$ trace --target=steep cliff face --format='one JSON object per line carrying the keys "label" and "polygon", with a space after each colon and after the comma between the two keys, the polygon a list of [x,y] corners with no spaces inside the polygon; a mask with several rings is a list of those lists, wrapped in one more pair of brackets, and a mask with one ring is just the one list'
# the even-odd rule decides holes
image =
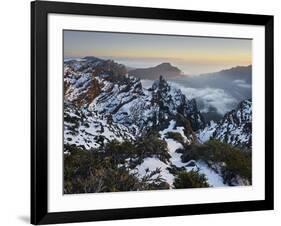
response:
{"label": "steep cliff face", "polygon": [[[67,156],[71,156],[71,149],[77,147],[100,156],[99,162],[105,161],[102,156],[124,158],[113,169],[125,168],[131,175],[135,175],[141,182],[150,172],[152,176],[156,172],[151,181],[156,183],[154,177],[160,177],[166,188],[174,188],[174,181],[180,172],[198,172],[205,175],[210,186],[247,185],[249,180],[231,173],[225,160],[220,157],[225,155],[216,154],[218,159],[214,159],[214,154],[210,148],[205,142],[213,138],[240,148],[251,149],[251,100],[242,101],[237,108],[227,113],[220,122],[206,125],[204,118],[198,109],[196,100],[187,98],[180,89],[175,88],[160,75],[151,86],[144,88],[139,78],[128,75],[125,67],[110,60],[104,60],[94,57],[85,57],[84,59],[64,61],[64,151]],[[116,145],[108,154],[107,145],[112,143]],[[222,146],[222,154],[226,146]],[[121,152],[112,153],[117,150]],[[125,146],[117,146],[121,144]]]}
{"label": "steep cliff face", "polygon": [[213,134],[213,137],[220,140],[238,147],[251,149],[252,143],[252,103],[251,99],[240,102],[237,108],[227,113],[217,126]]}
{"label": "steep cliff face", "polygon": [[252,145],[252,100],[248,99],[243,101],[239,103],[237,107],[224,115],[223,119],[217,123],[212,122],[202,130],[198,134],[200,141],[204,142],[212,138],[216,139],[221,141],[243,149],[251,149]]}
{"label": "steep cliff face", "polygon": [[152,104],[157,106],[159,110],[158,118],[160,122],[168,119],[172,119],[178,114],[179,114],[186,118],[190,121],[191,126],[193,130],[197,130],[201,128],[204,128],[205,124],[204,119],[198,109],[196,101],[195,99],[188,100],[181,90],[170,86],[166,80],[165,81],[161,75],[158,81],[157,79],[153,84],[151,89],[149,89],[152,93],[152,101],[151,99]]}
{"label": "steep cliff face", "polygon": [[143,88],[139,78],[132,77],[127,75],[124,66],[111,61],[106,61],[96,58],[92,58],[88,57],[79,62],[81,65],[74,61],[65,62],[64,83],[65,103],[69,103],[81,111],[86,111],[91,113],[95,118],[104,120],[108,123],[111,122],[126,127],[132,136],[139,136],[151,129],[159,130],[167,126],[172,119],[176,119],[180,115],[190,122],[190,130],[197,130],[205,126],[203,117],[198,110],[195,99],[189,100],[182,94],[181,90],[171,87],[165,79],[161,76],[153,84],[151,88],[147,89]]}

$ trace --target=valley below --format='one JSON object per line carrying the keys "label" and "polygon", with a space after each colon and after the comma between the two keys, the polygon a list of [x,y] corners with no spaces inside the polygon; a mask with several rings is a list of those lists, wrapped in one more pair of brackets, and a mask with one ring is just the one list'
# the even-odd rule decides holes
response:
{"label": "valley below", "polygon": [[86,57],[78,59],[68,59],[64,61],[64,194],[152,190],[212,187],[247,186],[252,185],[252,120],[251,79],[248,74],[251,73],[251,67],[239,67],[208,75],[202,75],[185,79],[180,70],[170,64],[165,63],[155,68],[128,70],[125,65],[119,64],[111,60],[105,60],[94,57]]}

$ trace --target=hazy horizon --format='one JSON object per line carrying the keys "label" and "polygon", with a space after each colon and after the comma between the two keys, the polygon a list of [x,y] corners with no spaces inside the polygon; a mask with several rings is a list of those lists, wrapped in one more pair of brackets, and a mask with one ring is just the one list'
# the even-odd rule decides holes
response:
{"label": "hazy horizon", "polygon": [[123,33],[76,31],[64,31],[64,57],[78,57],[93,56],[105,59],[111,59],[128,67],[137,68],[144,68],[156,66],[164,62],[168,62],[182,70],[184,74],[189,75],[208,73],[214,72],[238,66],[247,66],[252,64],[252,42],[248,39],[234,39],[226,38],[204,37],[181,36],[161,35],[139,34]]}

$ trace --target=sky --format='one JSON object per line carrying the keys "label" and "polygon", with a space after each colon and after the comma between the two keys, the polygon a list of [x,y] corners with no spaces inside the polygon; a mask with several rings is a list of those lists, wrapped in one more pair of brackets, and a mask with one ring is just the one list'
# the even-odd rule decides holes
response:
{"label": "sky", "polygon": [[164,62],[168,62],[182,70],[185,75],[193,75],[218,71],[237,66],[244,66],[252,64],[252,41],[248,39],[238,39],[224,38],[191,36],[161,35],[104,32],[84,31],[72,31],[64,30],[64,57],[77,57],[94,56],[106,59],[112,59],[119,63],[125,64],[127,67],[140,68],[152,67]]}

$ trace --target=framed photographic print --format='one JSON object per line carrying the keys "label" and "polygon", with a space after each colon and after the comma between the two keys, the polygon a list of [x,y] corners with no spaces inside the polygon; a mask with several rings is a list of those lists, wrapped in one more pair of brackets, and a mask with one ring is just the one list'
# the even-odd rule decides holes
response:
{"label": "framed photographic print", "polygon": [[31,3],[31,179],[31,224],[44,224],[153,217],[245,211],[273,210],[273,16],[117,6],[36,1]]}

